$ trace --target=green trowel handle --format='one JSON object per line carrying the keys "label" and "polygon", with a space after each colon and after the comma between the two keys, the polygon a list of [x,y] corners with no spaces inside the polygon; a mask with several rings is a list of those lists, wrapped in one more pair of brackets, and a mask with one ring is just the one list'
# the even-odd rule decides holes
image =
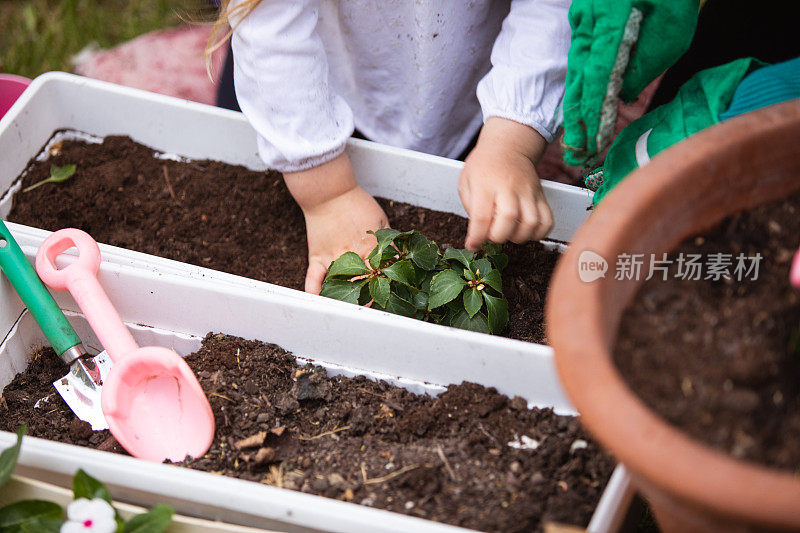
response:
{"label": "green trowel handle", "polygon": [[51,345],[59,356],[70,348],[82,342],[50,294],[37,275],[34,269],[4,223],[0,219],[0,268],[5,274],[44,333]]}

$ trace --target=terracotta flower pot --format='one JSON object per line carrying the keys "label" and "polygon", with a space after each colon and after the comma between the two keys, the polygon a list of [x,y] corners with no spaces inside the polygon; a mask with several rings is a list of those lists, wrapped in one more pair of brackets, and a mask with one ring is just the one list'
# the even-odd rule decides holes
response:
{"label": "terracotta flower pot", "polygon": [[[788,195],[800,189],[800,99],[744,115],[708,129],[662,153],[619,185],[599,206],[576,235],[556,269],[546,308],[548,337],[556,353],[556,363],[565,388],[590,432],[630,469],[636,485],[651,503],[662,530],[672,532],[713,531],[800,530],[800,476],[736,459],[690,438],[654,413],[629,389],[614,365],[611,354],[622,312],[642,282],[614,280],[616,257],[622,253],[662,254],[676,247],[686,236],[709,228],[727,216]],[[587,283],[580,280],[578,267],[580,254],[588,249],[608,260],[609,270],[604,277]]]}

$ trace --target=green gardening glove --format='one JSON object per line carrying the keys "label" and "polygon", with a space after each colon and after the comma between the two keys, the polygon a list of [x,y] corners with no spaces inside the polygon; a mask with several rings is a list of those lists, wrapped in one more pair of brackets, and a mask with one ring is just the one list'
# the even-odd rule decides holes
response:
{"label": "green gardening glove", "polygon": [[[648,163],[652,157],[681,140],[719,122],[734,101],[737,89],[749,73],[758,72],[765,64],[754,58],[745,58],[699,72],[681,87],[674,100],[655,109],[628,125],[616,138],[608,152],[603,166],[583,179],[587,187],[596,191],[593,200],[596,205],[621,181],[634,170]],[[759,105],[769,105],[773,100],[763,99]],[[776,92],[768,90],[768,97]]]}
{"label": "green gardening glove", "polygon": [[610,145],[613,138],[619,100],[631,101],[638,97],[645,87],[679,59],[691,44],[698,18],[699,0],[574,0],[568,13],[572,33],[563,109],[564,125],[564,159],[567,164],[589,167],[598,164],[598,155]]}

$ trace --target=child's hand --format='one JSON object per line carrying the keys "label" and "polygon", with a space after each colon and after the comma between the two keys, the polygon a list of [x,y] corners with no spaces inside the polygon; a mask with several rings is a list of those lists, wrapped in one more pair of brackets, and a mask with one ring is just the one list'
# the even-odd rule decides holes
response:
{"label": "child's hand", "polygon": [[308,170],[284,174],[287,186],[303,211],[306,223],[309,254],[309,265],[305,282],[305,292],[318,294],[330,263],[347,251],[353,251],[365,258],[374,247],[377,239],[366,231],[388,227],[388,219],[378,203],[356,183],[349,158],[344,154],[329,162]]}
{"label": "child's hand", "polygon": [[543,238],[552,228],[553,220],[551,211],[544,196],[534,164],[541,156],[546,146],[546,140],[537,132],[528,126],[506,119],[491,117],[485,123],[476,146],[467,157],[459,181],[459,193],[463,204],[469,216],[469,223],[465,247],[476,252],[487,240],[497,243],[511,242],[520,243]]}

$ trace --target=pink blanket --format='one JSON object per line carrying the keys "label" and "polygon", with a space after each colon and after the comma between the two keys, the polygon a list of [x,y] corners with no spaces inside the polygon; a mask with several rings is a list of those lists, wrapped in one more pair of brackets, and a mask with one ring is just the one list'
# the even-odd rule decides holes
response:
{"label": "pink blanket", "polygon": [[[88,54],[74,66],[76,73],[89,77],[141,89],[213,105],[216,98],[216,87],[206,73],[204,51],[210,30],[210,26],[192,26],[152,32],[107,50],[102,50]],[[224,51],[217,51],[212,62],[212,73],[214,80],[218,80],[224,58]]]}

